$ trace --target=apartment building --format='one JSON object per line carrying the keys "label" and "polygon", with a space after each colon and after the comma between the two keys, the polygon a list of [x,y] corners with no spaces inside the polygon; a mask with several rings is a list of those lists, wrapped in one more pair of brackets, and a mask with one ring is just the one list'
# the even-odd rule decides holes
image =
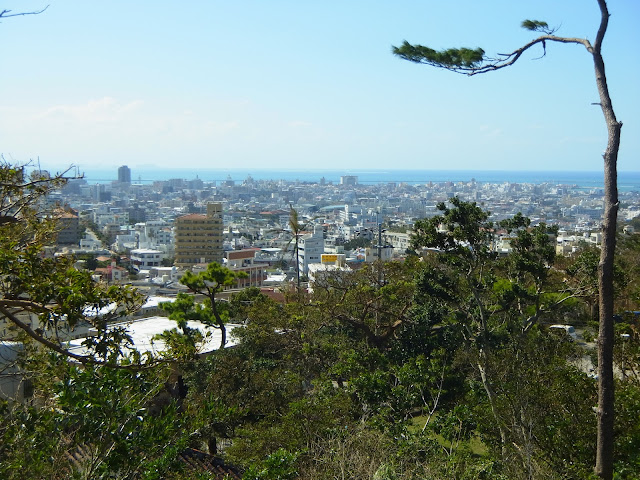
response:
{"label": "apartment building", "polygon": [[130,253],[131,262],[137,270],[148,270],[153,267],[161,266],[164,255],[162,251],[151,249],[133,249]]}
{"label": "apartment building", "polygon": [[242,249],[244,250],[229,251],[224,254],[227,260],[226,267],[235,272],[241,271],[246,273],[247,277],[237,279],[237,288],[257,287],[261,287],[267,276],[266,270],[269,264],[265,263],[255,263],[256,253],[260,251],[259,249]]}
{"label": "apartment building", "polygon": [[57,238],[56,243],[59,245],[78,245],[81,236],[81,229],[78,214],[75,210],[63,210],[56,212],[55,216],[57,221]]}
{"label": "apartment building", "polygon": [[222,203],[208,203],[206,214],[190,214],[175,218],[175,266],[180,267],[189,267],[201,263],[222,262],[223,252],[223,236]]}
{"label": "apartment building", "polygon": [[308,268],[310,264],[316,264],[321,262],[321,256],[324,252],[324,239],[322,226],[316,225],[315,224],[313,233],[309,234],[301,235],[298,240],[298,267],[301,275],[308,275]]}

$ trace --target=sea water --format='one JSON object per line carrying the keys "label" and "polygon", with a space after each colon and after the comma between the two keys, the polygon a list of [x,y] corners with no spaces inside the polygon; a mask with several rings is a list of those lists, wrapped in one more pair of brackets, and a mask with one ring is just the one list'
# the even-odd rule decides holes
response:
{"label": "sea water", "polygon": [[[604,187],[603,173],[592,171],[514,171],[488,170],[376,170],[372,169],[332,170],[307,169],[303,170],[253,169],[201,169],[191,168],[177,169],[155,168],[139,168],[132,167],[131,172],[132,183],[148,183],[172,179],[182,179],[187,180],[200,179],[205,182],[220,182],[230,180],[240,183],[250,177],[256,180],[268,180],[307,183],[320,183],[323,178],[325,183],[339,184],[341,176],[349,175],[357,176],[359,184],[371,185],[387,183],[406,183],[412,185],[447,182],[470,182],[498,184],[513,183],[572,185],[587,189],[596,189]],[[107,183],[117,179],[117,167],[110,169],[78,169],[88,183]],[[640,191],[640,172],[618,172],[618,186],[621,191]]]}

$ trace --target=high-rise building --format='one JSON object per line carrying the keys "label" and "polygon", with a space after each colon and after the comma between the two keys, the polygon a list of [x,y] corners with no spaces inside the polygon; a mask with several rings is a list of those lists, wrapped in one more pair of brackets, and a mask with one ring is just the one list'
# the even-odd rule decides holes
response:
{"label": "high-rise building", "polygon": [[340,184],[343,185],[348,185],[353,186],[358,185],[358,176],[348,175],[344,175],[340,177]]}
{"label": "high-rise building", "polygon": [[208,203],[206,215],[200,214],[190,214],[175,218],[175,265],[179,267],[188,267],[196,264],[216,262],[222,263],[223,251],[223,215],[221,203]]}
{"label": "high-rise building", "polygon": [[125,165],[124,165],[118,168],[118,181],[119,183],[123,183],[130,184],[131,182],[131,171],[129,167]]}

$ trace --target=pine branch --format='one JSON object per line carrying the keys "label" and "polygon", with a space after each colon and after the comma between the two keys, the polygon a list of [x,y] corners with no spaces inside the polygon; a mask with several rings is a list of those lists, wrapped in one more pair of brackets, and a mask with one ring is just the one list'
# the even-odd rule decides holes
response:
{"label": "pine branch", "polygon": [[546,41],[562,43],[571,43],[583,45],[591,53],[595,50],[588,39],[569,37],[561,37],[551,34],[545,34],[531,41],[510,53],[498,53],[496,58],[486,57],[483,49],[479,48],[475,49],[463,48],[438,51],[421,45],[413,45],[404,40],[402,47],[393,47],[392,52],[401,58],[415,63],[424,64],[471,76],[501,69],[513,65],[521,56],[525,52],[537,44],[541,44],[546,54]]}

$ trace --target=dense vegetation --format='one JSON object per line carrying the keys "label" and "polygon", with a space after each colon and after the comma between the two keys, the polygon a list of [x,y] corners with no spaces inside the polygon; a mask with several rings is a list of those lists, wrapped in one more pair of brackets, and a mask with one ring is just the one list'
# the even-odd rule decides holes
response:
{"label": "dense vegetation", "polygon": [[[496,225],[482,208],[455,198],[439,206],[441,215],[415,223],[412,254],[403,261],[369,265],[317,279],[311,294],[292,287],[281,304],[253,289],[245,290],[226,303],[214,298],[218,287],[233,279],[217,265],[199,276],[186,276],[184,283],[208,295],[203,305],[184,293],[168,311],[177,321],[176,330],[165,334],[172,361],[127,353],[127,332],[105,328],[111,317],[86,316],[87,308],[99,308],[115,300],[133,310],[141,301],[133,290],[96,284],[64,258],[47,258],[40,254],[55,226],[41,209],[43,196],[61,182],[41,177],[25,178],[22,169],[4,163],[0,169],[2,190],[0,313],[4,320],[20,322],[20,312],[39,315],[41,330],[22,329],[19,368],[28,376],[33,393],[27,404],[0,404],[0,478],[208,478],[177,461],[187,446],[215,453],[243,469],[245,479],[340,478],[361,479],[590,478],[596,439],[596,382],[581,360],[595,352],[548,328],[549,324],[570,322],[592,332],[597,301],[597,252],[586,249],[573,258],[555,258],[552,226],[534,225],[520,215]],[[640,345],[638,317],[629,312],[639,309],[640,239],[635,235],[620,238],[618,253],[618,335],[617,347],[616,471],[620,478],[640,478]],[[229,320],[244,326],[234,331],[239,344],[204,356],[195,355],[198,336],[183,320],[196,317],[221,329]],[[54,335],[61,322],[92,322],[98,333],[87,346],[88,354],[74,357]],[[498,256],[491,245],[497,231],[510,237],[511,253]]]}

